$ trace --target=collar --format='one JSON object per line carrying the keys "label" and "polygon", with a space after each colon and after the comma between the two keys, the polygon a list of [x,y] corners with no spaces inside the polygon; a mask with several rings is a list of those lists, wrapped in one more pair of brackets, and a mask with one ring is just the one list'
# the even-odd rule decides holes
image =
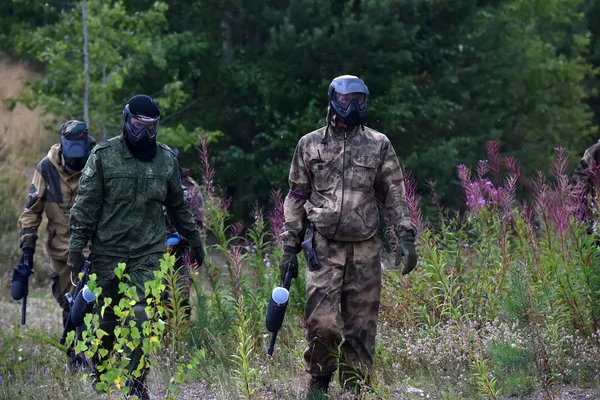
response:
{"label": "collar", "polygon": [[125,142],[124,135],[122,134],[119,135],[119,140],[121,144],[122,153],[125,158],[131,158],[134,156],[133,155],[130,151],[126,143]]}

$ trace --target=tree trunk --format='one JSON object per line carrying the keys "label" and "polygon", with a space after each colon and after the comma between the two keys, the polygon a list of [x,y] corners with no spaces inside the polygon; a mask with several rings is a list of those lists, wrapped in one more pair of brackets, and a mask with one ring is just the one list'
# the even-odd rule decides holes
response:
{"label": "tree trunk", "polygon": [[84,88],[83,107],[84,121],[90,130],[89,107],[89,68],[88,45],[88,34],[87,25],[86,4],[86,0],[81,0],[82,6],[82,22],[84,42],[83,48],[84,64]]}
{"label": "tree trunk", "polygon": [[233,60],[232,28],[231,24],[232,16],[232,12],[226,10],[223,14],[221,21],[222,42],[223,60],[226,64],[230,64]]}

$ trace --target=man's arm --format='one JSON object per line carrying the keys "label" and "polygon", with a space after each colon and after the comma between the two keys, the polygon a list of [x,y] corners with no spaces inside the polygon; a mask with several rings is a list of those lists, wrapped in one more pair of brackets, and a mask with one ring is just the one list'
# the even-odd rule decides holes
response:
{"label": "man's arm", "polygon": [[305,202],[309,199],[311,192],[311,185],[310,176],[304,162],[303,156],[304,152],[303,141],[301,140],[296,147],[292,160],[289,175],[289,185],[290,189],[284,201],[284,230],[281,234],[283,245],[299,248],[301,241],[301,237],[306,229],[307,224],[306,213],[304,206]]}
{"label": "man's arm", "polygon": [[40,163],[34,172],[34,174],[25,203],[25,208],[18,220],[18,225],[20,232],[20,248],[30,248],[35,249],[38,229],[42,221],[42,215],[44,211],[46,199],[46,193],[47,185],[40,172]]}
{"label": "man's arm", "polygon": [[70,237],[69,252],[81,252],[85,248],[96,229],[104,195],[103,173],[101,161],[96,152],[92,152],[84,168],[79,183],[78,194],[70,213]]}
{"label": "man's arm", "polygon": [[595,144],[586,150],[583,156],[579,162],[571,177],[571,182],[574,183],[580,182],[584,185],[586,194],[593,188],[595,177],[597,180],[598,174],[598,170],[600,155],[600,144]]}
{"label": "man's arm", "polygon": [[186,176],[187,186],[184,182],[184,184],[187,188],[187,195],[186,202],[190,208],[194,216],[197,227],[202,230],[204,227],[204,202],[200,186],[196,181],[189,176]]}
{"label": "man's arm", "polygon": [[194,248],[202,246],[202,241],[199,231],[196,226],[193,214],[184,199],[184,195],[178,166],[176,161],[173,156],[174,166],[171,175],[168,179],[167,184],[167,194],[164,205],[166,207],[169,220],[175,227],[180,234],[189,242],[191,247]]}
{"label": "man's arm", "polygon": [[416,227],[411,220],[406,199],[403,175],[394,148],[387,139],[382,147],[382,162],[380,166],[376,177],[375,186],[376,197],[384,206],[391,220],[395,222],[395,227],[397,238],[407,237],[414,238],[416,235]]}

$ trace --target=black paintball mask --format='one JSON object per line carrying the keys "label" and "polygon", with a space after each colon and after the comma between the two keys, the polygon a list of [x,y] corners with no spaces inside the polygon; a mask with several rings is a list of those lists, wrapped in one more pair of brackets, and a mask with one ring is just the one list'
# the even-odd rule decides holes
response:
{"label": "black paintball mask", "polygon": [[81,171],[84,167],[90,155],[92,140],[88,133],[87,124],[81,121],[74,120],[70,120],[61,125],[60,129],[61,137],[61,153],[66,167],[72,171]]}
{"label": "black paintball mask", "polygon": [[157,150],[156,138],[158,130],[161,114],[160,110],[152,98],[146,95],[136,95],[130,99],[123,111],[124,125],[123,132],[126,143],[133,156],[143,161],[147,161],[151,160],[156,156]]}
{"label": "black paintball mask", "polygon": [[349,126],[354,126],[365,123],[366,117],[368,88],[360,78],[350,75],[344,75],[335,78],[331,83],[328,90],[330,107],[340,121]]}

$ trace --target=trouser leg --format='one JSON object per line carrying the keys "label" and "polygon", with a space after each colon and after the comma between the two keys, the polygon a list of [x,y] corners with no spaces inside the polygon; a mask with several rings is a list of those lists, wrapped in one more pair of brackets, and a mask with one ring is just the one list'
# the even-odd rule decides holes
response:
{"label": "trouser leg", "polygon": [[[64,296],[68,293],[73,294],[75,288],[71,280],[71,272],[66,264],[66,260],[51,259],[51,263],[49,269],[49,275],[51,279],[51,289],[54,297],[61,308],[68,311],[68,304]],[[75,281],[76,277],[73,277],[73,282]]]}
{"label": "trouser leg", "polygon": [[[126,263],[125,274],[129,275],[128,285],[135,287],[139,301],[133,308],[133,316],[136,326],[141,332],[143,322],[147,320],[145,309],[145,283],[154,279],[154,271],[160,269],[159,260],[162,256],[162,252],[136,258],[124,259],[117,257],[94,255],[90,257],[92,264],[92,273],[97,274],[96,282],[98,287],[102,288],[102,293],[95,311],[100,317],[100,328],[107,333],[102,338],[102,347],[109,351],[106,357],[111,357],[110,353],[113,348],[115,339],[114,329],[121,323],[113,310],[112,306],[105,308],[103,315],[99,312],[104,302],[104,298],[111,297],[111,305],[117,305],[123,296],[119,291],[119,280],[113,271],[121,261]],[[128,367],[130,373],[136,377],[134,387],[139,388],[144,386],[147,369],[144,360],[143,350],[140,345],[132,351],[126,347],[127,356],[131,359]],[[97,365],[105,360],[96,355],[95,360]]]}
{"label": "trouser leg", "polygon": [[368,384],[369,374],[372,370],[374,361],[376,333],[381,291],[381,269],[380,256],[381,242],[379,238],[375,237],[365,241],[350,244],[351,248],[348,255],[341,298],[341,312],[344,323],[343,334],[344,340],[341,346],[342,359],[340,361],[340,383],[347,389],[357,383],[363,383]]}
{"label": "trouser leg", "polygon": [[342,242],[330,241],[315,231],[313,244],[322,267],[315,271],[306,270],[306,285],[307,301],[304,315],[306,327],[307,348],[304,353],[305,367],[306,371],[313,376],[329,376],[336,371],[339,348],[342,338],[343,321],[340,311],[341,292],[346,258],[346,245]]}

